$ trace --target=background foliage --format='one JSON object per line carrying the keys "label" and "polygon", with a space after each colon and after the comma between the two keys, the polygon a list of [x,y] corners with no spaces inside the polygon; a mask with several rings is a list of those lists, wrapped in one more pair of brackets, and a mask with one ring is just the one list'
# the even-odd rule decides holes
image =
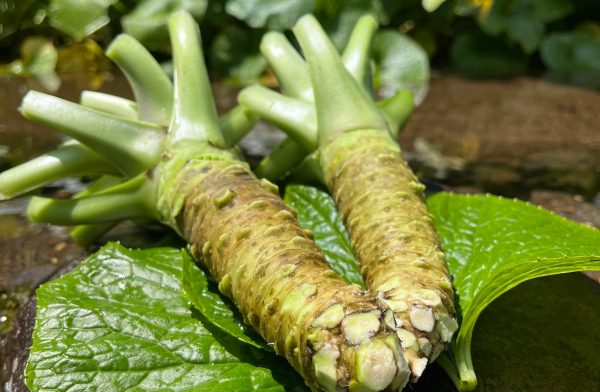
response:
{"label": "background foliage", "polygon": [[[302,14],[312,12],[322,22],[339,48],[344,44],[357,18],[364,13],[374,14],[383,26],[408,35],[418,42],[427,52],[435,68],[448,70],[472,77],[509,77],[525,74],[541,75],[556,81],[572,83],[594,88],[600,88],[600,5],[594,0],[409,0],[400,2],[389,0],[291,0],[287,1],[229,0],[95,0],[83,2],[76,0],[0,0],[0,46],[4,63],[9,63],[0,72],[21,75],[50,75],[56,67],[61,71],[60,56],[49,54],[48,44],[56,51],[75,46],[80,51],[92,50],[98,45],[103,47],[118,33],[125,32],[135,36],[154,52],[168,54],[169,46],[165,22],[167,14],[178,8],[186,8],[201,24],[208,61],[214,75],[235,83],[248,83],[262,77],[267,84],[272,78],[265,78],[266,62],[258,52],[259,40],[265,30],[288,30]],[[32,46],[44,51],[44,56],[31,55]]]}

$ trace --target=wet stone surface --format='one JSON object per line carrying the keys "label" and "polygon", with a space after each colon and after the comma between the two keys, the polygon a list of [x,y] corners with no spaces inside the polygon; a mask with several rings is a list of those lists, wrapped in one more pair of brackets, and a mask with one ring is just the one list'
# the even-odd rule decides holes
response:
{"label": "wet stone surface", "polygon": [[27,197],[0,203],[0,272],[0,336],[8,332],[20,306],[28,300],[32,289],[40,283],[45,281],[59,269],[72,262],[81,259],[85,254],[84,250],[73,242],[64,228],[30,223],[24,216],[24,209],[28,201]]}

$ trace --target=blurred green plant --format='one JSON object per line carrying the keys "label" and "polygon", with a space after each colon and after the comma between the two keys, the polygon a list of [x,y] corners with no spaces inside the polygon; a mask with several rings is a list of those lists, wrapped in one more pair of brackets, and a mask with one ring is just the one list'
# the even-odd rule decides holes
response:
{"label": "blurred green plant", "polygon": [[[383,33],[374,47],[382,53],[374,71],[387,73],[373,76],[377,82],[390,83],[393,72],[390,67],[402,59],[400,43],[412,38],[422,46],[436,68],[447,69],[469,77],[503,78],[526,74],[540,75],[551,80],[599,88],[600,59],[600,25],[597,21],[600,10],[596,0],[408,0],[401,2],[389,0],[266,0],[93,0],[86,2],[75,0],[0,0],[0,45],[6,74],[31,60],[28,38],[43,35],[48,45],[67,47],[83,40],[92,40],[104,47],[113,36],[123,31],[134,36],[155,52],[166,53],[170,51],[165,25],[165,16],[177,9],[186,8],[201,24],[212,73],[232,83],[243,84],[253,82],[265,75],[267,65],[259,50],[260,37],[267,30],[287,31],[302,14],[313,13],[325,27],[338,49],[344,46],[358,17],[367,13],[372,14],[382,26],[395,30]],[[16,75],[40,77],[42,69],[48,76],[53,72],[37,65]],[[412,51],[409,55],[413,62],[422,55]]]}
{"label": "blurred green plant", "polygon": [[54,91],[60,86],[60,80],[55,70],[58,58],[58,53],[51,41],[45,38],[36,36],[32,36],[24,40],[20,48],[20,58],[0,67],[0,76],[5,75],[12,76],[35,77],[46,90]]}
{"label": "blurred green plant", "polygon": [[590,24],[577,30],[570,32],[563,32],[551,33],[542,40],[540,53],[542,59],[548,68],[547,75],[550,79],[558,81],[596,88],[600,88],[600,25],[596,24]]}

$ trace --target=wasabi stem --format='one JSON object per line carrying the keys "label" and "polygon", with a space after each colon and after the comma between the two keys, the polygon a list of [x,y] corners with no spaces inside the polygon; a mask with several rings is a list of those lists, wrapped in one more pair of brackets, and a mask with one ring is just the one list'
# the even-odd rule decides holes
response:
{"label": "wasabi stem", "polygon": [[33,197],[27,209],[27,214],[32,221],[63,225],[90,224],[112,222],[127,219],[156,219],[158,215],[154,199],[153,185],[143,174],[130,180],[107,189],[78,199],[60,200],[41,197]]}
{"label": "wasabi stem", "polygon": [[112,42],[106,51],[106,55],[117,64],[126,77],[133,90],[138,107],[139,119],[163,125],[169,125],[173,103],[173,87],[171,81],[151,54],[134,38],[126,34],[119,34]]}
{"label": "wasabi stem", "polygon": [[223,134],[226,147],[230,148],[236,145],[259,120],[259,116],[246,109],[245,107],[238,105],[223,115],[219,119],[219,126]]}
{"label": "wasabi stem", "polygon": [[366,15],[358,20],[354,28],[347,44],[341,57],[342,62],[348,71],[357,81],[362,82],[364,88],[369,91],[372,86],[370,75],[370,68],[371,64],[369,60],[369,55],[371,48],[372,39],[378,27],[378,21],[370,15]]}
{"label": "wasabi stem", "polygon": [[[319,144],[323,146],[340,134],[351,130],[366,129],[386,129],[387,125],[384,118],[367,92],[354,80],[352,76],[344,66],[333,45],[327,37],[313,15],[306,15],[299,20],[293,29],[295,35],[304,51],[305,57],[308,65],[314,92],[319,133]],[[327,88],[317,85],[313,76],[319,72],[327,73]],[[335,72],[326,72],[333,68]],[[336,56],[330,56],[332,52]]]}
{"label": "wasabi stem", "polygon": [[[88,246],[101,237],[117,225],[114,221],[107,223],[78,225],[69,231],[69,235],[81,246]],[[117,176],[104,174],[95,180],[82,191],[76,194],[73,198],[83,198],[105,190],[117,185],[123,181],[123,178]]]}
{"label": "wasabi stem", "polygon": [[179,143],[186,143],[191,141],[206,142],[218,147],[225,147],[225,142],[218,123],[218,117],[208,79],[206,68],[201,66],[183,66],[187,64],[201,64],[204,60],[200,40],[200,32],[196,23],[185,23],[185,15],[176,13],[169,20],[168,25],[173,55],[174,67],[180,72],[175,72],[174,77],[175,90],[174,95],[174,109],[169,130],[169,142],[174,146]]}
{"label": "wasabi stem", "polygon": [[109,94],[92,91],[83,91],[80,97],[80,103],[84,106],[120,117],[132,120],[138,120],[138,105],[133,101],[123,98],[114,96]]}
{"label": "wasabi stem", "polygon": [[276,146],[274,150],[260,162],[254,171],[258,177],[265,178],[272,180],[284,177],[293,168],[301,164],[309,152],[292,138],[288,137],[277,146]]}
{"label": "wasabi stem", "polygon": [[300,100],[287,97],[261,86],[252,86],[242,91],[238,96],[238,100],[243,106],[251,107],[253,112],[262,117],[268,117],[269,121],[281,128],[285,128],[289,136],[293,139],[305,149],[311,151],[317,148],[317,134],[315,112],[311,104]]}
{"label": "wasabi stem", "polygon": [[24,98],[21,107],[22,114],[28,119],[39,122],[59,130],[63,133],[74,138],[93,150],[102,157],[112,162],[125,174],[129,176],[134,176],[146,170],[156,164],[160,157],[163,146],[164,137],[162,127],[152,124],[133,121],[96,111],[59,98],[31,90]]}
{"label": "wasabi stem", "polygon": [[76,142],[68,142],[54,151],[47,153],[0,174],[0,200],[9,199],[63,178],[107,173],[120,174],[119,170],[108,161],[102,158],[90,149]]}
{"label": "wasabi stem", "polygon": [[264,35],[261,41],[260,50],[263,55],[269,62],[277,75],[283,91],[288,96],[301,99],[310,102],[314,100],[310,80],[305,62],[283,34],[278,32],[269,32]]}

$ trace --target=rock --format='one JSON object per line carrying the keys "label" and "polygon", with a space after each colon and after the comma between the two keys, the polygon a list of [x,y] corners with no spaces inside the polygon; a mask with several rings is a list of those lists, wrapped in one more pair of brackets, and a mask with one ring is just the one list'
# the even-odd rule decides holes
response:
{"label": "rock", "polygon": [[[562,189],[592,197],[600,188],[600,133],[597,128],[600,123],[600,92],[559,85],[532,78],[496,81],[467,80],[449,76],[433,77],[428,97],[415,111],[400,137],[400,142],[420,171],[426,174],[432,171],[440,174],[439,157],[435,160],[438,166],[428,167],[426,162],[431,160],[432,150],[442,155],[447,161],[461,164],[447,167],[445,181],[452,185],[473,185],[494,193],[515,196],[524,194],[533,189]],[[426,158],[419,156],[424,141],[428,145]]]}

